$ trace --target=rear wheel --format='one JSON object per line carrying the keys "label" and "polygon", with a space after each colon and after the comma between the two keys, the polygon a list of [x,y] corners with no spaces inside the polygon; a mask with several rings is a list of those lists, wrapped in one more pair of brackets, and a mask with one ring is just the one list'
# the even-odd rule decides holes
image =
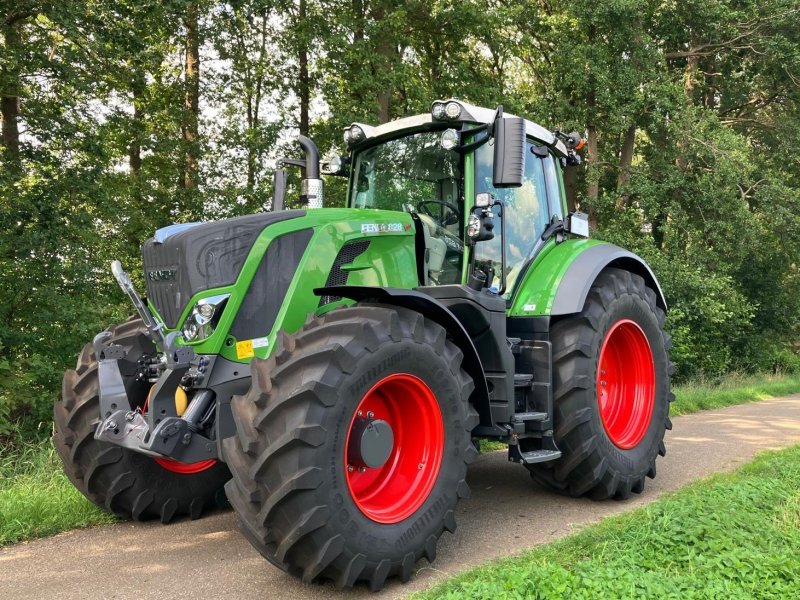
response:
{"label": "rear wheel", "polygon": [[[65,472],[77,489],[93,502],[122,518],[144,520],[157,518],[166,523],[176,517],[187,515],[194,519],[200,517],[206,510],[227,505],[223,486],[230,477],[227,467],[217,460],[186,464],[166,459],[157,459],[111,444],[94,440],[94,433],[100,420],[98,365],[91,344],[87,344],[79,358],[76,369],[65,371],[61,398],[54,406],[54,444],[63,462]],[[135,319],[109,329],[112,333],[111,342],[126,348],[129,352],[120,365],[133,408],[144,406],[149,387],[146,383],[139,384],[134,380],[137,360],[141,356],[155,350],[140,319]]]}
{"label": "rear wheel", "polygon": [[475,385],[461,368],[462,354],[439,325],[410,310],[379,305],[362,305],[338,310],[310,322],[296,335],[282,338],[282,346],[266,361],[254,360],[252,386],[247,395],[234,398],[231,404],[238,434],[224,441],[225,458],[234,476],[225,489],[240,518],[240,527],[251,543],[274,565],[307,581],[329,578],[339,587],[349,587],[362,580],[378,591],[393,574],[407,581],[420,557],[434,561],[437,541],[444,530],[455,531],[455,503],[470,492],[465,480],[467,466],[477,455],[469,435],[479,418],[467,400]]}
{"label": "rear wheel", "polygon": [[618,269],[606,269],[597,279],[591,289],[582,312],[559,321],[553,327],[551,334],[554,368],[554,439],[563,453],[559,461],[530,466],[533,479],[552,489],[572,496],[589,495],[595,499],[612,498],[623,499],[644,489],[645,477],[655,477],[657,456],[666,454],[663,440],[666,429],[670,429],[669,404],[674,397],[670,390],[670,377],[672,370],[668,355],[671,339],[664,329],[664,311],[657,306],[655,293],[647,287],[640,276]]}

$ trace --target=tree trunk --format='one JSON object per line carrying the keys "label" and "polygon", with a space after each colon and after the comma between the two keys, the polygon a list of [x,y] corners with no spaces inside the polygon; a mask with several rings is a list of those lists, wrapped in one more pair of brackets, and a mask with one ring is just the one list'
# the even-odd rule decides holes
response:
{"label": "tree trunk", "polygon": [[140,171],[142,162],[141,157],[141,138],[143,131],[143,122],[142,103],[144,99],[145,83],[144,76],[139,65],[134,65],[134,70],[132,80],[133,112],[132,133],[132,139],[129,148],[129,173],[133,176],[137,175]]}
{"label": "tree trunk", "polygon": [[3,30],[5,41],[5,54],[13,56],[10,63],[3,67],[4,75],[3,79],[9,83],[8,87],[0,98],[0,114],[2,118],[2,143],[9,159],[13,162],[17,160],[19,152],[19,130],[20,100],[19,95],[21,86],[19,69],[16,52],[21,46],[21,29],[19,21],[4,25]]}
{"label": "tree trunk", "polygon": [[[598,148],[598,133],[595,121],[596,115],[596,83],[594,74],[590,71],[588,78],[588,91],[586,101],[588,121],[587,126],[587,156],[586,160],[587,166],[587,193],[589,222],[592,227],[596,226],[596,202],[599,197],[599,175],[597,165],[599,161]],[[593,25],[588,32],[588,39],[591,43],[596,41],[596,30]]]}
{"label": "tree trunk", "polygon": [[616,210],[620,211],[628,204],[628,194],[623,191],[630,178],[630,169],[632,162],[634,152],[635,136],[637,127],[634,121],[626,132],[623,138],[620,154],[617,184],[617,191],[618,197],[616,203]]}
{"label": "tree trunk", "polygon": [[[689,103],[693,103],[696,84],[696,78],[700,57],[697,53],[695,53],[688,56],[684,76],[684,90]],[[698,33],[693,33],[691,39],[691,48],[697,47],[700,43],[700,39]]]}
{"label": "tree trunk", "polygon": [[183,176],[181,184],[184,189],[193,189],[197,187],[198,180],[199,160],[198,127],[199,117],[199,69],[200,69],[198,7],[197,2],[189,2],[185,19],[186,32],[185,43],[185,89],[182,134],[185,154],[183,168]]}
{"label": "tree trunk", "polygon": [[306,0],[299,0],[298,20],[300,37],[298,49],[299,54],[298,59],[299,64],[298,93],[300,104],[300,120],[299,124],[300,134],[305,136],[309,136],[309,115],[310,93],[310,80],[308,66],[308,37],[305,30],[307,18],[307,11]]}

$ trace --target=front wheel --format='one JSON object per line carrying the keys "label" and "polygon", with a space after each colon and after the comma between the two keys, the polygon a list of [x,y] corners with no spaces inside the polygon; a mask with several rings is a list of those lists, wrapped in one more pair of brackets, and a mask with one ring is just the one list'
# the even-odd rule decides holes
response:
{"label": "front wheel", "polygon": [[231,404],[238,434],[224,441],[225,458],[234,476],[225,489],[249,541],[274,565],[309,582],[318,578],[333,580],[338,587],[349,587],[363,580],[378,591],[393,574],[407,581],[420,557],[434,561],[437,541],[444,530],[455,530],[454,509],[459,498],[467,497],[466,467],[477,455],[469,435],[479,419],[468,401],[475,384],[461,368],[462,352],[448,340],[444,329],[411,310],[380,305],[360,305],[337,310],[310,322],[296,335],[282,338],[282,346],[266,361],[254,360],[252,386],[247,395],[234,398]]}
{"label": "front wheel", "polygon": [[564,455],[557,461],[530,466],[533,479],[556,491],[574,496],[588,495],[597,499],[611,498],[624,499],[643,490],[646,477],[655,477],[657,456],[666,454],[663,440],[666,429],[670,429],[669,404],[674,397],[670,391],[670,377],[672,370],[668,355],[670,337],[664,330],[664,311],[657,306],[655,294],[638,275],[612,268],[603,271],[592,286],[582,312],[558,321],[552,328],[554,403],[554,440]]}
{"label": "front wheel", "polygon": [[[91,344],[87,344],[81,353],[75,370],[67,370],[64,375],[62,397],[54,404],[54,445],[62,460],[65,473],[78,490],[94,503],[122,518],[138,520],[158,519],[166,523],[185,514],[195,519],[210,509],[227,505],[223,486],[230,476],[226,465],[215,460],[186,464],[163,458],[155,458],[93,438],[94,433],[101,420],[99,395],[98,362]],[[144,407],[150,384],[136,382],[137,359],[156,350],[147,336],[145,327],[140,319],[133,319],[109,329],[112,343],[125,347],[127,355],[120,363],[121,372],[126,383],[132,410]]]}

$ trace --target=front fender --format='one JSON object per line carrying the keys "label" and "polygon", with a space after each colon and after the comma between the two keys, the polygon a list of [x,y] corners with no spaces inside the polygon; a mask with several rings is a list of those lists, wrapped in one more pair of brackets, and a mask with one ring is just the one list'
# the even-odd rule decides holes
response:
{"label": "front fender", "polygon": [[491,425],[492,421],[489,405],[489,390],[480,357],[469,335],[461,323],[449,309],[436,299],[419,291],[406,289],[359,286],[335,286],[314,289],[314,293],[319,296],[337,296],[357,301],[369,301],[412,309],[444,327],[452,341],[461,349],[464,355],[462,366],[475,383],[475,388],[472,399],[483,425]]}

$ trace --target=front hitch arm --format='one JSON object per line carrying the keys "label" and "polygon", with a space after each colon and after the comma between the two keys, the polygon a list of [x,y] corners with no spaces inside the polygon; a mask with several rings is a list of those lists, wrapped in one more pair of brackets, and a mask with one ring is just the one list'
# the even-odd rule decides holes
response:
{"label": "front hitch arm", "polygon": [[163,325],[157,322],[148,308],[133,286],[129,276],[124,270],[120,262],[116,260],[111,263],[111,271],[117,282],[125,294],[129,297],[148,330],[148,334],[152,341],[161,348],[165,350],[165,337],[163,331]]}

